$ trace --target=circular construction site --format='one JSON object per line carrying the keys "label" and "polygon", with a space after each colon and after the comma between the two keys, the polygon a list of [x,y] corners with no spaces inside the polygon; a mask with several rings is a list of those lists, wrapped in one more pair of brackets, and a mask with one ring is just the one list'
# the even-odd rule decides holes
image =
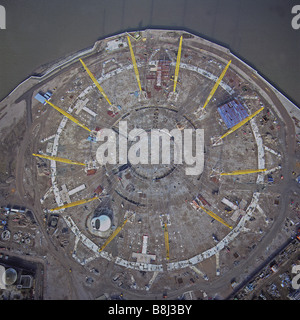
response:
{"label": "circular construction site", "polygon": [[280,201],[285,189],[284,175],[290,171],[288,146],[285,142],[293,129],[286,126],[287,112],[273,88],[252,69],[224,48],[188,33],[179,31],[146,30],[141,32],[122,34],[97,42],[92,50],[51,78],[33,92],[32,115],[36,125],[30,149],[35,156],[27,155],[25,166],[30,169],[24,177],[29,187],[36,176],[31,192],[40,198],[46,219],[57,214],[61,222],[58,227],[70,229],[69,240],[63,249],[73,257],[74,265],[79,264],[88,270],[96,267],[116,290],[131,291],[143,296],[164,291],[180,293],[209,284],[228,288],[232,278],[259,262],[274,234],[284,219],[284,207]]}

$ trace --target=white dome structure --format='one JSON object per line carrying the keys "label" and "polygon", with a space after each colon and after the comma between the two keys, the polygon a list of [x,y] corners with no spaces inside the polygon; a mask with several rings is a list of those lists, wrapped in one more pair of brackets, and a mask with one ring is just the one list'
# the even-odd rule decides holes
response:
{"label": "white dome structure", "polygon": [[108,231],[110,229],[111,225],[111,219],[106,215],[101,215],[97,217],[95,217],[91,220],[91,224],[94,230],[102,232]]}
{"label": "white dome structure", "polygon": [[2,276],[2,280],[5,285],[11,285],[15,283],[17,279],[17,274],[16,270],[12,268],[7,268],[9,269],[6,269]]}

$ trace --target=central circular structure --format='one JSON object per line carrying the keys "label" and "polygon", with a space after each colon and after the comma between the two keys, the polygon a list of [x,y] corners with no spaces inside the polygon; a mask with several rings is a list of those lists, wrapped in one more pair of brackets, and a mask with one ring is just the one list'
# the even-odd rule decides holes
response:
{"label": "central circular structure", "polygon": [[[133,173],[137,176],[143,179],[149,179],[154,181],[165,177],[172,173],[176,168],[174,156],[174,141],[168,130],[162,129],[163,130],[151,129],[142,129],[140,132],[144,134],[139,138],[140,145],[147,147],[147,164],[143,164],[141,163],[134,165],[129,161],[130,166]],[[165,146],[162,140],[167,142],[167,146],[169,150],[164,150]],[[154,135],[158,135],[161,137],[154,141]],[[156,157],[157,156],[154,162],[153,158],[153,153]],[[166,151],[169,153],[167,155]]]}
{"label": "central circular structure", "polygon": [[[263,191],[268,183],[263,172],[257,170],[272,169],[273,178],[279,175],[278,162],[283,163],[281,145],[282,132],[274,127],[282,123],[266,93],[262,95],[259,87],[245,76],[246,70],[240,71],[240,61],[231,62],[233,58],[229,52],[188,33],[147,30],[142,33],[141,42],[134,43],[134,54],[138,58],[135,67],[131,64],[132,58],[127,37],[123,35],[105,41],[94,56],[85,59],[85,68],[79,63],[62,82],[62,86],[53,94],[52,101],[77,119],[75,124],[52,111],[54,116],[45,121],[45,128],[52,128],[55,122],[58,127],[52,147],[41,145],[40,149],[50,150],[52,156],[67,157],[86,165],[84,169],[59,163],[51,167],[51,179],[56,203],[61,206],[65,202],[85,203],[84,211],[93,212],[87,219],[82,218],[82,207],[76,207],[71,211],[66,210],[62,216],[67,224],[84,245],[95,254],[90,260],[76,257],[77,261],[91,261],[97,257],[113,261],[117,270],[124,267],[132,270],[174,274],[185,268],[190,268],[205,280],[213,279],[235,267],[241,258],[245,259],[268,230],[275,218],[274,210],[269,208],[270,201]],[[189,157],[177,162],[179,149],[184,156],[184,144],[195,140],[191,136],[188,140],[188,132],[200,132],[205,161],[202,169],[196,174],[188,174],[187,169],[194,166],[191,161],[196,151],[194,142]],[[126,144],[128,155],[127,163],[118,161],[118,150],[110,149],[106,151],[115,162],[102,165],[98,158],[98,149],[106,143],[103,135],[104,129],[109,129],[113,141]],[[158,133],[159,148],[153,150],[152,132]],[[88,67],[95,76],[97,83],[95,87],[88,73],[82,72]],[[97,132],[97,139],[85,131],[81,124]],[[183,42],[181,60],[177,58],[180,41]],[[137,161],[147,149],[147,162]],[[176,66],[180,67],[175,91],[174,89]],[[45,205],[53,206],[53,199],[45,200]],[[79,199],[98,199],[102,204],[97,201],[86,202]],[[127,132],[121,131],[125,121]],[[110,52],[109,58],[104,52],[103,48]],[[143,83],[139,91],[137,80]],[[169,155],[170,161],[163,161]],[[150,276],[149,283],[154,281]]]}
{"label": "central circular structure", "polygon": [[[171,174],[178,166],[184,163],[183,147],[184,129],[196,129],[192,122],[187,120],[181,113],[167,105],[165,106],[137,106],[129,113],[122,118],[122,122],[126,122],[126,126],[128,130],[127,140],[135,142],[128,142],[129,155],[128,162],[132,172],[135,176],[142,179],[154,181],[162,179]],[[130,156],[136,152],[134,148],[137,139],[139,144],[138,157],[139,164],[133,164],[130,160]],[[133,139],[130,134],[132,128],[135,131]],[[141,152],[146,153],[146,157],[142,157]]]}
{"label": "central circular structure", "polygon": [[92,226],[96,231],[105,232],[109,230],[111,226],[111,219],[106,215],[101,215],[97,217],[95,217],[91,220],[91,224]]}

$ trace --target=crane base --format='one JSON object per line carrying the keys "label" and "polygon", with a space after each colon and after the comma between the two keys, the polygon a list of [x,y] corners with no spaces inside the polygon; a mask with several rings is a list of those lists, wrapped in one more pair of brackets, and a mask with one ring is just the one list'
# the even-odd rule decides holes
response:
{"label": "crane base", "polygon": [[170,92],[168,96],[168,101],[171,102],[176,102],[178,99],[179,94],[176,92]]}

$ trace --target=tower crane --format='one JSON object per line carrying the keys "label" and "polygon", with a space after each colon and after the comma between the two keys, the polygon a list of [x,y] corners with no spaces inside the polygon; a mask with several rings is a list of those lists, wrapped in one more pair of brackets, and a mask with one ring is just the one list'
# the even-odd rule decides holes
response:
{"label": "tower crane", "polygon": [[198,206],[206,213],[213,218],[229,228],[232,229],[232,228],[233,227],[228,224],[221,218],[217,215],[211,211],[207,209],[201,205]]}
{"label": "tower crane", "polygon": [[52,156],[48,156],[39,154],[33,154],[35,153],[31,154],[36,157],[42,158],[50,160],[52,160],[56,161],[70,164],[77,165],[85,166],[85,164],[80,162],[75,161],[67,159],[67,158],[56,157]]}
{"label": "tower crane", "polygon": [[81,58],[79,59],[84,68],[87,72],[90,77],[100,92],[109,104],[110,105],[112,105],[109,99],[105,93],[103,89],[100,85],[99,83],[91,72],[86,65],[82,60]]}
{"label": "tower crane", "polygon": [[220,139],[224,139],[224,138],[238,129],[253,118],[265,108],[263,107],[261,107],[261,108],[252,114],[250,115],[240,122],[227,131],[225,134],[220,137]]}
{"label": "tower crane", "polygon": [[202,106],[202,110],[205,109],[205,108],[213,96],[218,87],[222,80],[225,75],[225,74],[231,63],[231,59],[227,64],[223,71],[217,80],[207,99],[206,100],[206,101],[203,107]]}
{"label": "tower crane", "polygon": [[175,70],[174,81],[173,92],[177,91],[176,90],[176,86],[177,86],[179,70],[181,57],[182,46],[182,42],[183,36],[181,36],[180,39],[179,47],[177,55],[176,67]]}
{"label": "tower crane", "polygon": [[219,216],[208,209],[207,209],[203,206],[199,204],[196,200],[197,200],[197,197],[195,201],[194,199],[191,204],[194,208],[203,210],[204,212],[213,218],[229,228],[232,229],[232,228],[233,227],[228,224],[220,217]]}
{"label": "tower crane", "polygon": [[167,225],[165,222],[164,227],[164,235],[165,241],[166,255],[166,259],[169,260],[169,237]]}
{"label": "tower crane", "polygon": [[129,218],[125,219],[123,223],[119,226],[116,229],[109,237],[106,241],[100,248],[98,251],[99,253],[104,250],[104,249],[118,234],[124,227],[128,220],[128,219]]}
{"label": "tower crane", "polygon": [[55,109],[62,114],[79,126],[86,130],[90,132],[92,132],[92,130],[91,130],[81,123],[75,118],[65,111],[59,107],[50,102],[51,101],[46,100],[46,103],[53,107]]}
{"label": "tower crane", "polygon": [[131,55],[132,62],[133,64],[134,70],[138,84],[140,92],[142,91],[140,79],[138,70],[136,61],[133,50],[131,43],[130,37],[127,34],[127,39]]}
{"label": "tower crane", "polygon": [[224,176],[237,175],[242,175],[254,173],[258,173],[267,171],[266,167],[265,169],[253,169],[245,170],[231,171],[233,172],[220,173],[220,176]]}
{"label": "tower crane", "polygon": [[99,199],[98,196],[88,199],[85,199],[69,203],[49,210],[51,212],[63,209],[77,206],[83,204],[93,201],[97,199]]}

